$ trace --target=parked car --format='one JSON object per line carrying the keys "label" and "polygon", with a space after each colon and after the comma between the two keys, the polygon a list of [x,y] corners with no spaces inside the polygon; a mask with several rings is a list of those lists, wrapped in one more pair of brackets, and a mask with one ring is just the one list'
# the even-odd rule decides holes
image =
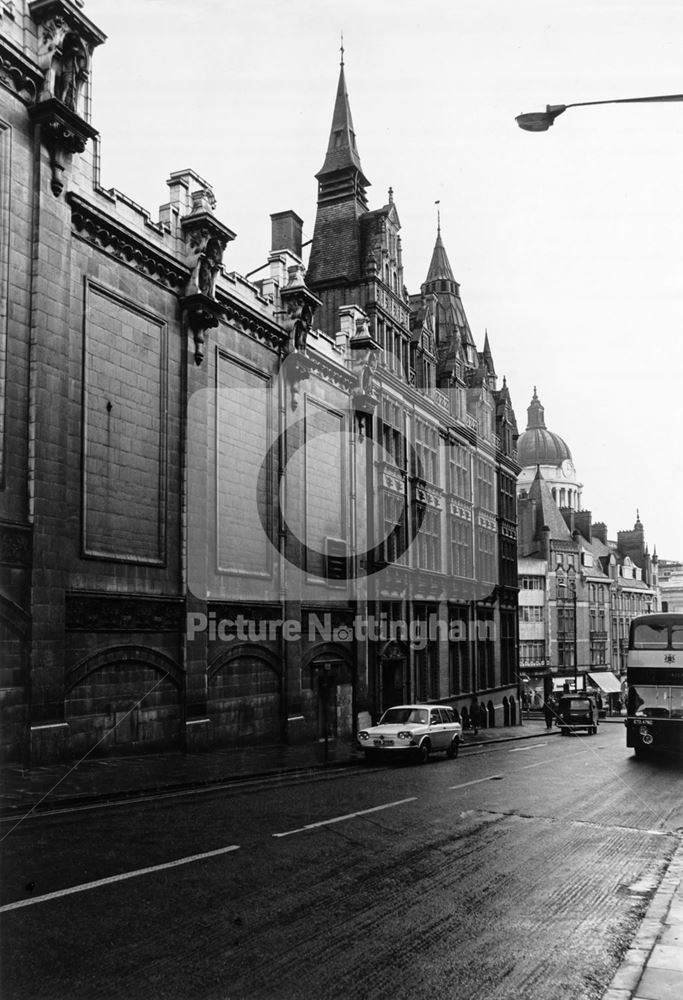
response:
{"label": "parked car", "polygon": [[445,706],[411,704],[387,708],[378,724],[359,731],[357,739],[368,761],[386,753],[387,756],[409,756],[421,764],[428,762],[430,753],[444,751],[450,759],[457,757],[462,735],[462,727],[452,708]]}
{"label": "parked car", "polygon": [[560,698],[557,711],[556,723],[560,728],[562,735],[569,735],[573,732],[584,730],[589,734],[596,735],[599,722],[598,715],[598,710],[594,699],[590,696],[582,694],[565,694]]}

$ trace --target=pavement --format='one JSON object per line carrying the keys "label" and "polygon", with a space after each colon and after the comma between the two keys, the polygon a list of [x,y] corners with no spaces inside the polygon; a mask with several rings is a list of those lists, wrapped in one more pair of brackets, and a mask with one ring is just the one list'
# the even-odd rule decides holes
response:
{"label": "pavement", "polygon": [[[26,768],[18,764],[0,765],[0,814],[6,823],[19,822],[33,813],[215,785],[230,785],[247,781],[319,773],[331,769],[349,768],[364,763],[364,755],[352,741],[332,740],[298,746],[284,745],[217,750],[193,754],[174,752],[117,757],[87,757],[78,762]],[[637,932],[602,1000],[679,1000],[683,993],[683,847],[681,843],[652,899]],[[498,743],[559,735],[559,730],[547,730],[541,712],[523,712],[522,725],[479,730],[478,735],[466,730],[463,735],[462,752]],[[601,724],[622,724],[622,718],[606,718]]]}

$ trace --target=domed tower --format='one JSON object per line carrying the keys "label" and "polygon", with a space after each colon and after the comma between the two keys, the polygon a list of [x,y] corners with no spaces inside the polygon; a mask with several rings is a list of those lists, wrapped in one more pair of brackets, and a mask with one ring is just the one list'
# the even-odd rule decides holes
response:
{"label": "domed tower", "polygon": [[581,492],[583,484],[578,481],[570,449],[561,437],[547,428],[544,417],[544,410],[534,386],[534,394],[527,411],[528,415],[527,429],[520,435],[517,443],[518,461],[523,470],[518,477],[517,490],[519,496],[527,492],[539,469],[559,508],[570,508],[577,511],[581,509]]}

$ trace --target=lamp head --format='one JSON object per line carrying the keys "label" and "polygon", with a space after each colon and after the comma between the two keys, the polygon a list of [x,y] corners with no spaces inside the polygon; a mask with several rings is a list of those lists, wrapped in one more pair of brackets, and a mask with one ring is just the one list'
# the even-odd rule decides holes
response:
{"label": "lamp head", "polygon": [[534,132],[547,131],[554,122],[556,117],[565,111],[567,106],[563,105],[558,105],[554,106],[546,105],[546,112],[527,113],[519,115],[515,119],[521,129]]}

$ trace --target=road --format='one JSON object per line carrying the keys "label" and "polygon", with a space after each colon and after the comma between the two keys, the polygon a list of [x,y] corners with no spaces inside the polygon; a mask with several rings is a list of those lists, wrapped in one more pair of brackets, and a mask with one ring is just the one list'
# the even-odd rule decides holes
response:
{"label": "road", "polygon": [[425,766],[358,767],[305,779],[288,779],[69,810],[1,825],[3,860],[0,897],[3,1000],[143,1000],[202,998],[206,1000],[362,1000],[466,996],[470,1000],[592,1000],[602,995],[683,832],[680,762],[659,764],[634,759],[625,748],[622,726],[605,724],[597,737],[549,738],[471,749],[452,762],[441,756]]}

